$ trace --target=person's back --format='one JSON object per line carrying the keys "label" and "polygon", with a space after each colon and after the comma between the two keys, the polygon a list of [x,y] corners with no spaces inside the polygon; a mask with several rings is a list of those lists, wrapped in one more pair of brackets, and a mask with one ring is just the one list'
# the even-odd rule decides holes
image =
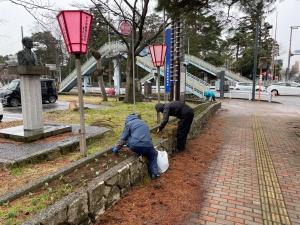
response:
{"label": "person's back", "polygon": [[214,101],[215,101],[215,95],[214,91],[210,90],[206,90],[204,93],[204,95],[208,101],[210,98]]}
{"label": "person's back", "polygon": [[140,119],[139,119],[137,115],[133,114],[128,116],[125,122],[125,126],[122,134],[120,139],[116,145],[112,150],[115,154],[119,151],[126,142],[131,150],[139,155],[143,155],[148,159],[149,163],[149,168],[151,172],[151,178],[154,179],[159,177],[159,173],[157,163],[157,154],[158,154],[153,145],[149,129],[146,123]]}
{"label": "person's back", "polygon": [[168,111],[168,115],[176,117],[180,119],[183,118],[183,117],[186,113],[193,112],[192,108],[190,107],[184,103],[180,101],[176,101],[166,104],[157,104],[157,111],[161,112]]}
{"label": "person's back", "polygon": [[184,150],[186,143],[187,136],[189,132],[193,120],[194,114],[193,109],[184,103],[179,101],[175,101],[168,104],[156,104],[155,108],[157,112],[162,112],[163,114],[163,119],[158,129],[158,133],[164,129],[169,120],[169,116],[174,116],[178,118],[179,118],[178,126],[177,131],[177,150],[180,151]]}
{"label": "person's back", "polygon": [[127,140],[128,138],[128,143],[129,147],[136,146],[152,147],[153,145],[151,139],[150,131],[147,125],[143,120],[139,119],[137,115],[129,115],[126,120],[125,123],[125,128],[123,133],[121,137],[122,140]]}

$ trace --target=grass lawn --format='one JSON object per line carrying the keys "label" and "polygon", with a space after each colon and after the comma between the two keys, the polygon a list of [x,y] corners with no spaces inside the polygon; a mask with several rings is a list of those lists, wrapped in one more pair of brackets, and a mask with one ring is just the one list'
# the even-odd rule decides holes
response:
{"label": "grass lawn", "polygon": [[[156,123],[156,113],[154,107],[156,102],[142,102],[135,105],[129,104],[125,104],[121,102],[113,101],[111,98],[109,102],[103,102],[100,104],[110,106],[100,109],[85,109],[85,120],[87,125],[97,126],[101,126],[106,127],[112,130],[106,134],[104,138],[102,138],[89,147],[88,153],[90,154],[113,145],[118,139],[123,129],[124,125],[125,118],[131,113],[136,113],[141,114],[142,119],[150,126],[148,127],[153,127]],[[79,112],[72,110],[64,110],[62,111],[49,112],[44,114],[44,119],[47,121],[53,121],[58,123],[73,124],[79,124]]]}

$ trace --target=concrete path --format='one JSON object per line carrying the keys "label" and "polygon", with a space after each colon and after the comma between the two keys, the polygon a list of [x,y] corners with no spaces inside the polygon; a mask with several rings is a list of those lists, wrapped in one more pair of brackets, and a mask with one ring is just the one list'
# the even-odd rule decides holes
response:
{"label": "concrete path", "polygon": [[230,224],[234,225],[243,224],[253,225],[286,224],[300,225],[300,107],[296,105],[288,105],[232,100],[224,100],[222,110],[218,115],[224,122],[224,141],[216,159],[211,165],[204,184],[206,191],[204,202],[201,202],[201,211],[192,213],[187,219],[185,225],[212,224]]}
{"label": "concrete path", "polygon": [[[21,106],[17,106],[19,107],[4,107],[4,114],[3,121],[9,121],[18,120],[22,120],[23,118],[22,114],[22,110]],[[43,104],[43,112],[48,112],[60,110],[65,110],[69,108],[69,103],[65,101],[58,101],[55,103],[47,104]],[[85,103],[85,107],[87,107],[93,109],[100,109],[105,108],[108,106],[89,104]]]}

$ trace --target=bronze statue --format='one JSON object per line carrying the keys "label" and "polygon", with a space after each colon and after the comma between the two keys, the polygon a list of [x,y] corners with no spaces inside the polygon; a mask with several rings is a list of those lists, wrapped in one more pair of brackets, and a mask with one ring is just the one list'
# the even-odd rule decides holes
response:
{"label": "bronze statue", "polygon": [[18,63],[20,65],[30,66],[34,66],[37,65],[37,61],[36,54],[32,51],[31,50],[33,46],[33,42],[31,38],[27,37],[25,37],[22,39],[22,43],[24,47],[24,50],[20,51],[17,53]]}

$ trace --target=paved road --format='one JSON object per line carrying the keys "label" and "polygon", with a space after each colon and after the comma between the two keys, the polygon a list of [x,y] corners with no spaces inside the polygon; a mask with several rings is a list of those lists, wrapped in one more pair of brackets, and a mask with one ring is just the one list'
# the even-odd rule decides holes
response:
{"label": "paved road", "polygon": [[[300,96],[273,96],[272,99],[272,101],[279,102],[286,105],[291,105],[300,106]],[[232,90],[231,93],[225,93],[225,98],[240,99],[250,100],[248,99],[251,98],[252,98],[252,94],[248,91],[240,91]],[[264,92],[262,92],[261,96],[261,100],[263,100],[268,101],[270,97],[268,93]],[[256,92],[256,99],[258,99],[258,92]],[[219,97],[219,93],[216,93],[216,96]]]}
{"label": "paved road", "polygon": [[274,99],[272,100],[277,101],[285,105],[297,106],[300,107],[300,96],[277,96],[272,98]]}
{"label": "paved road", "polygon": [[298,106],[299,98],[279,97],[285,104],[274,104],[262,102],[255,102],[240,100],[224,100],[218,116],[224,121],[223,142],[216,159],[211,165],[204,184],[206,192],[204,198],[201,202],[202,208],[197,212],[193,212],[184,225],[217,224],[229,224],[236,225],[240,224],[257,225],[300,225],[300,119],[300,111]]}
{"label": "paved road", "polygon": [[[23,118],[22,115],[22,111],[21,106],[17,107],[4,107],[4,114],[3,121],[21,120]],[[63,110],[68,109],[68,102],[62,101],[57,101],[56,103],[50,104],[43,104],[43,112],[47,112],[59,110]],[[99,105],[85,104],[86,107],[91,108],[97,108],[104,107]]]}

